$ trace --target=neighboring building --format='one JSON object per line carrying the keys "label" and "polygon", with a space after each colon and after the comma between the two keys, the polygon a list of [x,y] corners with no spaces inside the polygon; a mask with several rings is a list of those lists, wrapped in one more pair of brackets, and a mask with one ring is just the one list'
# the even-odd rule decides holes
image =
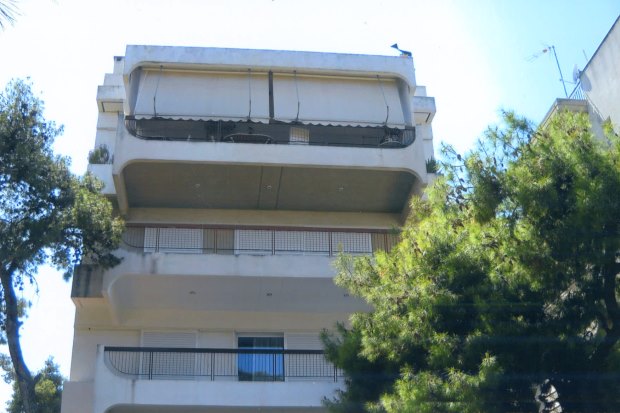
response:
{"label": "neighboring building", "polygon": [[340,250],[352,254],[367,254],[393,246],[412,194],[419,194],[433,176],[426,168],[426,161],[433,157],[431,122],[435,111],[434,99],[425,96],[425,89],[416,85],[412,58],[282,51],[140,46],[129,46],[98,90],[99,117],[95,144],[100,153],[92,158],[88,169],[105,183],[104,191],[127,222],[118,267],[104,271],[84,265],[77,269],[71,294],[76,307],[75,331],[70,379],[64,386],[62,413],[197,412],[323,412],[321,401],[343,385],[341,374],[324,360],[318,333],[348,319],[351,312],[369,310],[365,303],[333,285],[333,260]]}
{"label": "neighboring building", "polygon": [[602,126],[604,122],[610,121],[616,133],[620,133],[620,15],[616,20],[607,34],[584,69],[577,74],[577,85],[568,98],[557,99],[542,122],[543,126],[553,114],[560,110],[568,110],[588,113],[595,133],[602,135]]}

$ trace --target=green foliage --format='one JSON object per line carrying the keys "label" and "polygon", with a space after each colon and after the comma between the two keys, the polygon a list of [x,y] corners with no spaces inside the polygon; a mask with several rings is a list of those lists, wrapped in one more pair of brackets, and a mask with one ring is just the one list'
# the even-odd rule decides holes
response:
{"label": "green foliage", "polygon": [[438,173],[439,171],[439,164],[436,160],[436,159],[432,157],[428,159],[427,159],[425,163],[427,173]]}
{"label": "green foliage", "polygon": [[70,172],[68,159],[53,155],[52,148],[54,138],[63,131],[53,123],[43,119],[43,103],[33,95],[29,84],[18,80],[9,84],[0,99],[0,258],[5,270],[10,269],[19,283],[32,276],[38,266],[49,259],[58,267],[70,271],[73,266],[84,258],[107,266],[115,264],[118,260],[109,252],[119,244],[123,221],[113,218],[111,204],[100,195],[101,184],[93,176],[76,177]]}
{"label": "green foliage", "polygon": [[[45,361],[45,365],[34,377],[37,406],[36,413],[60,413],[61,408],[62,386],[65,379],[59,371],[59,366],[54,361],[52,357]],[[7,402],[7,413],[25,413],[26,411],[23,404],[23,400],[17,386],[16,382],[14,382],[12,399]]]}
{"label": "green foliage", "polygon": [[123,226],[122,220],[113,216],[112,206],[100,193],[102,184],[90,175],[76,177],[70,172],[68,159],[53,154],[52,143],[63,130],[43,117],[43,104],[32,92],[30,84],[17,80],[9,83],[0,97],[0,249],[1,313],[0,320],[9,349],[17,383],[24,399],[25,410],[31,413],[36,411],[35,394],[35,383],[23,360],[19,338],[20,319],[23,315],[23,307],[16,295],[16,290],[21,290],[26,282],[33,283],[38,266],[47,262],[66,271],[66,277],[70,276],[74,266],[82,262],[108,267],[118,264],[119,259],[112,254],[119,244]]}
{"label": "green foliage", "polygon": [[382,383],[380,393],[357,394],[354,375],[347,389],[330,404],[348,412],[345,405],[359,399],[368,411],[395,412],[536,412],[535,389],[547,379],[558,391],[564,411],[597,412],[620,410],[620,318],[618,285],[620,240],[620,139],[611,133],[606,140],[594,138],[585,115],[561,114],[544,130],[535,130],[527,121],[505,112],[506,128],[490,128],[473,151],[464,157],[445,147],[444,175],[427,192],[427,200],[415,199],[399,245],[390,254],[379,253],[373,258],[340,258],[337,283],[372,304],[373,312],[353,315],[352,330],[343,334],[357,338],[354,346],[329,349],[328,353],[343,351],[348,355],[331,359],[346,370],[363,362],[347,360],[349,356],[380,365],[398,366],[400,375],[391,383]]}
{"label": "green foliage", "polygon": [[98,147],[90,151],[88,155],[88,160],[90,164],[110,164],[113,162],[113,158],[110,153],[107,145],[99,145]]}
{"label": "green foliage", "polygon": [[358,356],[358,352],[361,346],[361,336],[357,330],[351,331],[345,329],[343,325],[336,325],[337,333],[324,331],[321,336],[325,349],[327,359],[344,370],[346,376],[347,392],[339,392],[336,402],[326,398],[324,402],[333,412],[360,412],[364,410],[366,403],[377,400],[379,396],[390,388],[398,374],[398,366],[385,360],[378,360],[372,361]]}

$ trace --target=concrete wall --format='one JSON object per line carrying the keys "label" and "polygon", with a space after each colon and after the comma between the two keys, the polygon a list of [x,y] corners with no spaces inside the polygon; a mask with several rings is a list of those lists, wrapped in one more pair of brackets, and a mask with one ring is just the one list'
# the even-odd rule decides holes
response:
{"label": "concrete wall", "polygon": [[581,86],[587,97],[588,101],[593,107],[595,113],[604,121],[610,119],[616,131],[620,132],[620,22],[620,18],[618,18],[588,64],[584,69],[580,76]]}

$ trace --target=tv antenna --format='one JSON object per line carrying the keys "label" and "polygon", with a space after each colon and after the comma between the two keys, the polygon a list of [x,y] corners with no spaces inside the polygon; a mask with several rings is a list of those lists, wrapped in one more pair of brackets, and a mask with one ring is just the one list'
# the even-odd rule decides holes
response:
{"label": "tv antenna", "polygon": [[545,47],[542,51],[542,53],[547,53],[550,49],[555,59],[560,76],[560,79],[562,83],[566,98],[568,98],[568,95],[566,87],[566,83],[563,76],[559,62],[555,48],[553,45]]}

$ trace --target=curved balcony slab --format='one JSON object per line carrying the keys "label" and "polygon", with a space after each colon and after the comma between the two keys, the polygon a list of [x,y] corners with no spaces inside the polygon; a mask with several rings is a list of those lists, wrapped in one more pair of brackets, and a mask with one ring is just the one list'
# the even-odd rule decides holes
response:
{"label": "curved balcony slab", "polygon": [[192,141],[147,140],[134,137],[127,130],[124,124],[120,123],[114,158],[114,175],[118,174],[129,164],[136,161],[159,162],[177,162],[276,166],[289,167],[356,168],[399,171],[406,171],[424,181],[426,173],[422,141],[417,140],[407,147],[398,149],[388,148],[372,148],[293,145]]}
{"label": "curved balcony slab", "polygon": [[122,214],[135,207],[286,210],[399,213],[406,209],[411,193],[420,193],[427,180],[423,140],[418,140],[408,147],[397,149],[256,144],[216,142],[148,141],[131,136],[121,124],[122,132],[116,143],[113,177]]}
{"label": "curved balcony slab", "polygon": [[347,292],[333,283],[334,270],[331,257],[315,256],[271,256],[157,253],[135,253],[123,251],[121,264],[105,272],[102,285],[102,295],[109,302],[111,311],[119,322],[127,314],[138,311],[149,311],[156,312],[178,310],[190,313],[203,312],[236,312],[315,314],[348,314],[355,311],[366,311],[370,308],[361,299],[349,296]]}
{"label": "curved balcony slab", "polygon": [[95,400],[93,413],[145,411],[140,409],[149,408],[162,409],[173,412],[195,411],[206,412],[217,412],[232,409],[236,411],[253,411],[249,409],[259,409],[266,412],[275,411],[307,412],[312,411],[320,412],[324,411],[321,401],[324,397],[333,395],[336,390],[342,388],[342,382],[330,380],[309,381],[255,382],[189,380],[140,380],[120,376],[112,372],[106,364],[103,346],[99,346],[97,352],[97,360],[94,387]]}

